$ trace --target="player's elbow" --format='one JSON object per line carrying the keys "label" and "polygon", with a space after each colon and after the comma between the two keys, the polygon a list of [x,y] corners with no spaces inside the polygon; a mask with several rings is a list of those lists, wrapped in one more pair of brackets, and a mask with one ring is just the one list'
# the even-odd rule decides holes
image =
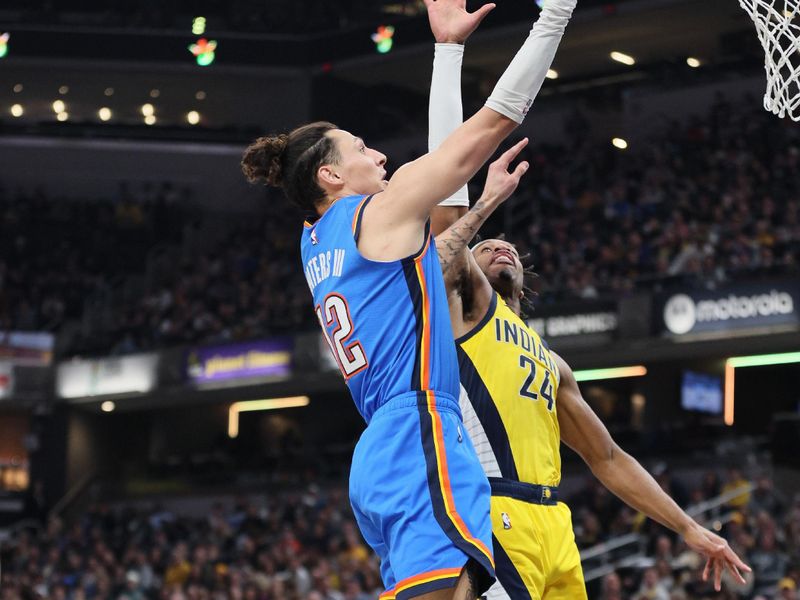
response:
{"label": "player's elbow", "polygon": [[617,460],[621,451],[617,445],[614,442],[600,446],[583,457],[591,470],[597,477],[603,473],[614,468],[617,463]]}

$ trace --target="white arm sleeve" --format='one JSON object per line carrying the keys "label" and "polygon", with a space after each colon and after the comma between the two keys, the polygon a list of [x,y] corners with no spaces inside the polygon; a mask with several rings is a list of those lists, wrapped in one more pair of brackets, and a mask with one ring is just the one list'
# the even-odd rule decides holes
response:
{"label": "white arm sleeve", "polygon": [[547,0],[527,39],[501,77],[485,105],[518,123],[522,122],[540,89],[552,62],[561,39],[578,0]]}
{"label": "white arm sleeve", "polygon": [[[464,48],[462,44],[446,43],[436,43],[435,48],[434,61],[429,103],[429,127],[428,150],[433,152],[456,129],[463,123],[463,113],[461,93],[461,71]],[[441,202],[439,206],[469,206],[468,187],[465,185],[452,196]]]}

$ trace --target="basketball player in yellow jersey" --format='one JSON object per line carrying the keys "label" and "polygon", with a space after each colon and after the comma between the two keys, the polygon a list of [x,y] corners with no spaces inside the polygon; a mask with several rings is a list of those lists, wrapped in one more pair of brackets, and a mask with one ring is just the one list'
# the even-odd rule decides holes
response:
{"label": "basketball player in yellow jersey", "polygon": [[[525,144],[523,140],[490,166],[484,193],[469,212],[465,188],[433,211],[432,223],[447,290],[451,320],[457,345],[462,387],[461,408],[464,422],[492,487],[491,513],[496,570],[499,583],[488,592],[487,599],[574,600],[587,597],[568,507],[559,501],[558,488],[561,477],[560,444],[562,440],[584,459],[597,478],[623,501],[681,535],[690,547],[707,558],[704,579],[713,573],[717,590],[725,567],[744,583],[739,570],[751,571],[729,547],[726,541],[697,524],[667,495],[641,465],[618,446],[582,397],[570,367],[520,317],[520,302],[523,297],[523,268],[514,245],[502,240],[485,240],[469,251],[466,246],[492,211],[514,192],[528,165],[524,162],[508,173],[510,164]],[[428,8],[431,27],[437,42],[431,91],[429,142],[432,150],[461,119],[460,68],[464,42],[470,33],[446,15],[465,0],[438,0]],[[543,55],[542,76],[553,57]]]}
{"label": "basketball player in yellow jersey", "polygon": [[[717,591],[725,567],[744,583],[740,571],[751,571],[721,538],[700,526],[667,495],[644,468],[614,442],[606,428],[584,400],[569,366],[520,317],[520,301],[523,296],[523,268],[514,245],[502,240],[484,240],[468,252],[465,245],[504,194],[487,195],[487,191],[500,189],[503,175],[495,165],[483,196],[472,210],[436,238],[445,277],[464,393],[460,402],[464,422],[492,487],[491,516],[498,583],[485,598],[568,600],[587,598],[568,507],[559,501],[558,488],[561,477],[560,444],[562,440],[582,457],[596,477],[620,499],[682,536],[690,548],[707,557],[704,579],[713,571]],[[446,219],[442,213],[459,210],[448,207],[439,209],[439,223]]]}

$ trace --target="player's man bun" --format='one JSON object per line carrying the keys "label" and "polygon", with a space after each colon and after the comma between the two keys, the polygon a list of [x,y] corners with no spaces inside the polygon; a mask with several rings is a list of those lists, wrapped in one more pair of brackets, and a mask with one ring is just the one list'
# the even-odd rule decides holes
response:
{"label": "player's man bun", "polygon": [[259,137],[245,150],[241,163],[242,170],[245,176],[250,183],[262,182],[275,187],[283,187],[283,168],[282,163],[289,138],[287,134],[280,135]]}
{"label": "player's man bun", "polygon": [[339,155],[334,140],[326,134],[337,128],[334,124],[326,122],[315,122],[297,128],[288,134],[271,135],[258,138],[244,152],[241,163],[242,172],[250,183],[264,182],[264,184],[282,188],[289,200],[296,204],[309,213],[315,212],[317,205],[325,200],[326,194],[318,182],[317,171],[321,165],[338,163]]}

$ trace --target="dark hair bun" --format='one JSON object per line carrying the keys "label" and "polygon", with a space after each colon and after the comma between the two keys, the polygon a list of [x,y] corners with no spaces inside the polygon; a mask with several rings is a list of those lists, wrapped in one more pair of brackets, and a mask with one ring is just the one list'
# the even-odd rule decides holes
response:
{"label": "dark hair bun", "polygon": [[262,182],[275,187],[283,187],[283,161],[288,141],[288,135],[282,134],[274,136],[260,137],[245,150],[241,163],[242,171],[250,183]]}

